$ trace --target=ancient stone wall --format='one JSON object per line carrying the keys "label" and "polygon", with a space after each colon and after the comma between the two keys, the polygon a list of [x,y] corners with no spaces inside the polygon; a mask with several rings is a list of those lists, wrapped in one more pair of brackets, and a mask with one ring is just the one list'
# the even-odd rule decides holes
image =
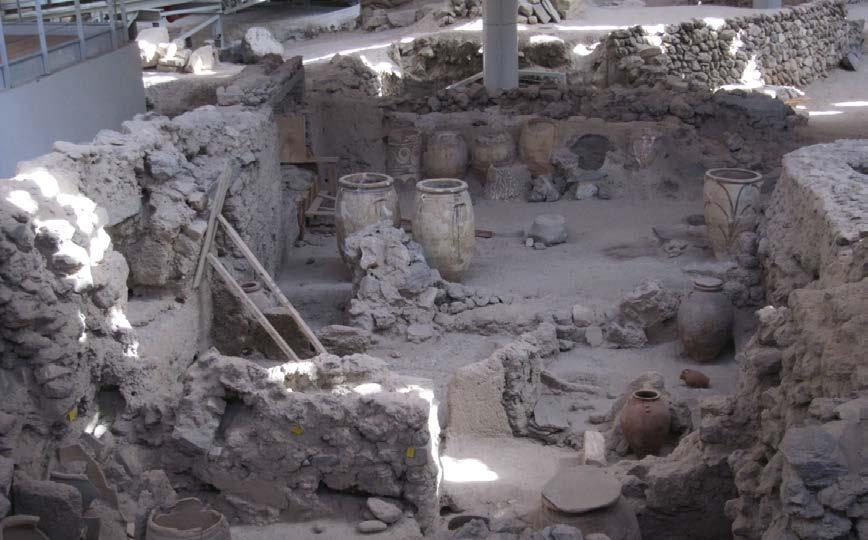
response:
{"label": "ancient stone wall", "polygon": [[677,24],[648,27],[639,26],[612,32],[601,47],[602,63],[598,71],[597,82],[610,85],[620,83],[632,84],[651,83],[671,75],[715,87],[727,84],[758,83],[781,85],[804,85],[824,75],[838,64],[850,50],[851,26],[846,19],[846,3],[842,0],[821,0],[776,12],[726,19],[709,18]]}
{"label": "ancient stone wall", "polygon": [[[0,409],[24,421],[15,429],[18,441],[9,448],[21,451],[24,462],[42,453],[36,439],[57,440],[80,431],[93,418],[95,396],[101,387],[118,387],[130,406],[143,406],[143,400],[161,401],[177,376],[196,352],[196,346],[210,316],[201,294],[190,289],[207,224],[208,192],[227,165],[238,170],[223,212],[268,269],[275,271],[290,239],[278,238],[275,232],[296,221],[283,197],[276,153],[276,131],[269,111],[205,108],[175,118],[141,116],[124,124],[121,132],[102,131],[91,144],[56,143],[56,151],[19,166],[20,175],[1,184],[3,195],[4,250],[2,280],[4,330],[0,342],[5,360],[0,375],[10,392]],[[166,337],[155,336],[144,329],[149,323],[167,320],[169,312],[182,313],[192,323],[170,328]],[[218,243],[232,264],[240,254],[218,237]],[[168,347],[179,335],[185,347]],[[138,331],[156,342],[140,343]],[[135,302],[134,314],[127,316],[129,302]],[[157,409],[169,408],[171,400],[166,400]],[[149,371],[149,376],[133,376],[143,370]]]}
{"label": "ancient stone wall", "polygon": [[865,249],[868,175],[864,174],[868,141],[845,141],[803,148],[784,157],[784,171],[767,210],[768,223],[761,231],[761,255],[772,304],[758,311],[759,329],[739,358],[739,387],[733,400],[702,420],[710,444],[737,449],[729,456],[739,497],[726,503],[735,538],[792,538],[831,539],[864,536],[868,530],[868,486],[865,482],[868,423],[868,373],[864,362],[865,328],[868,323],[868,284],[865,274]]}
{"label": "ancient stone wall", "polygon": [[322,486],[338,491],[355,490],[374,495],[401,498],[414,505],[416,516],[423,525],[430,523],[437,509],[436,465],[432,446],[436,448],[436,417],[430,417],[433,395],[424,389],[431,383],[390,373],[384,361],[364,355],[344,356],[322,355],[300,365],[291,363],[267,370],[243,358],[223,357],[213,351],[191,368],[186,375],[185,394],[177,413],[177,421],[161,457],[171,473],[190,476],[219,493],[214,502],[234,520],[258,523],[276,521],[279,517],[300,519],[323,513],[324,503],[317,495]]}

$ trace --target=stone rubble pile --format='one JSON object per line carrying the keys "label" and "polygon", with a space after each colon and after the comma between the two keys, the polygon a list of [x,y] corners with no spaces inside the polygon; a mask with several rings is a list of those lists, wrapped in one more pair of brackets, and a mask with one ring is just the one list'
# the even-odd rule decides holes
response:
{"label": "stone rubble pile", "polygon": [[186,48],[183,43],[170,40],[168,31],[164,26],[142,29],[136,38],[140,53],[141,64],[143,68],[154,68],[161,72],[187,72],[199,74],[212,70],[218,62],[218,51],[212,41],[206,41],[206,44],[194,50]]}
{"label": "stone rubble pile", "polygon": [[431,11],[431,6],[417,7],[406,5],[413,3],[412,0],[360,0],[360,27],[364,30],[371,32],[386,30],[392,28],[400,28],[412,25]]}
{"label": "stone rubble pile", "polygon": [[511,302],[511,297],[503,297],[463,285],[444,281],[438,271],[429,267],[420,246],[411,240],[410,235],[385,223],[370,226],[346,238],[345,243],[353,273],[353,296],[348,310],[351,324],[371,332],[386,332],[405,336],[409,341],[422,342],[437,336],[448,319],[439,316],[452,316],[478,308]]}
{"label": "stone rubble pile", "polygon": [[[536,24],[559,23],[568,16],[575,17],[580,13],[582,1],[577,0],[520,0],[517,11],[516,22],[520,24]],[[459,19],[466,18],[476,18],[482,16],[483,5],[482,0],[446,0],[445,7],[435,12],[435,17],[441,27],[453,24]]]}
{"label": "stone rubble pile", "polygon": [[767,84],[802,86],[822,76],[839,64],[851,50],[851,26],[847,21],[846,3],[842,0],[820,0],[771,13],[765,13],[727,19],[720,23],[700,20],[665,26],[662,32],[655,30],[650,34],[641,26],[611,32],[600,49],[602,58],[600,74],[608,83],[651,84],[668,76],[673,76],[712,87],[728,84],[760,82]]}

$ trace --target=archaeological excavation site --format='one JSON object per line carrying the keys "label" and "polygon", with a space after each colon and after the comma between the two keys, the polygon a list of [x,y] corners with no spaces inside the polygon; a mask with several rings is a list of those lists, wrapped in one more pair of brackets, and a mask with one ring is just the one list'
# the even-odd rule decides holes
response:
{"label": "archaeological excavation site", "polygon": [[864,61],[868,0],[131,0],[0,0],[0,540],[413,540],[868,540],[868,62]]}

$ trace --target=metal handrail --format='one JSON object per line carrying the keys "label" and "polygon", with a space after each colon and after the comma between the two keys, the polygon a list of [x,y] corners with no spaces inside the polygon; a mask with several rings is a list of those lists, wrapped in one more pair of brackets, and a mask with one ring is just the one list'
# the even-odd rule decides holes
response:
{"label": "metal handrail", "polygon": [[[97,32],[89,36],[85,34],[85,25],[82,19],[82,6],[80,0],[73,0],[73,12],[75,16],[75,38],[49,47],[47,43],[46,32],[45,14],[42,9],[42,0],[34,0],[36,26],[39,44],[39,52],[24,55],[10,62],[6,45],[6,37],[3,27],[2,17],[0,17],[0,73],[2,77],[0,88],[11,88],[13,84],[11,67],[16,64],[21,64],[31,61],[35,58],[41,57],[42,69],[42,75],[47,75],[52,72],[49,54],[67,48],[74,42],[78,40],[79,54],[79,61],[87,61],[87,41],[104,34],[106,32]],[[119,39],[117,34],[118,12],[116,0],[107,0],[111,7],[109,21],[106,25],[111,36],[111,46],[113,51],[127,41],[127,14],[124,0],[120,0],[120,16],[124,31],[119,34],[123,37]],[[70,25],[62,25],[52,24],[51,27],[69,27]],[[19,10],[19,24],[24,23]],[[105,26],[101,24],[89,24],[86,26]]]}

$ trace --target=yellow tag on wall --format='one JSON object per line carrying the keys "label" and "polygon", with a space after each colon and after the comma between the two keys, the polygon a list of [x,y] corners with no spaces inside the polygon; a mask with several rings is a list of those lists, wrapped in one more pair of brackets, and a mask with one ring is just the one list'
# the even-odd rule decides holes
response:
{"label": "yellow tag on wall", "polygon": [[290,429],[291,433],[295,435],[300,435],[305,431],[299,426],[295,426]]}
{"label": "yellow tag on wall", "polygon": [[406,456],[409,460],[410,459],[414,458],[416,454],[416,448],[414,447],[408,447],[406,451]]}
{"label": "yellow tag on wall", "polygon": [[66,415],[68,422],[73,422],[77,419],[78,415],[78,410],[77,406],[75,406],[69,410]]}

